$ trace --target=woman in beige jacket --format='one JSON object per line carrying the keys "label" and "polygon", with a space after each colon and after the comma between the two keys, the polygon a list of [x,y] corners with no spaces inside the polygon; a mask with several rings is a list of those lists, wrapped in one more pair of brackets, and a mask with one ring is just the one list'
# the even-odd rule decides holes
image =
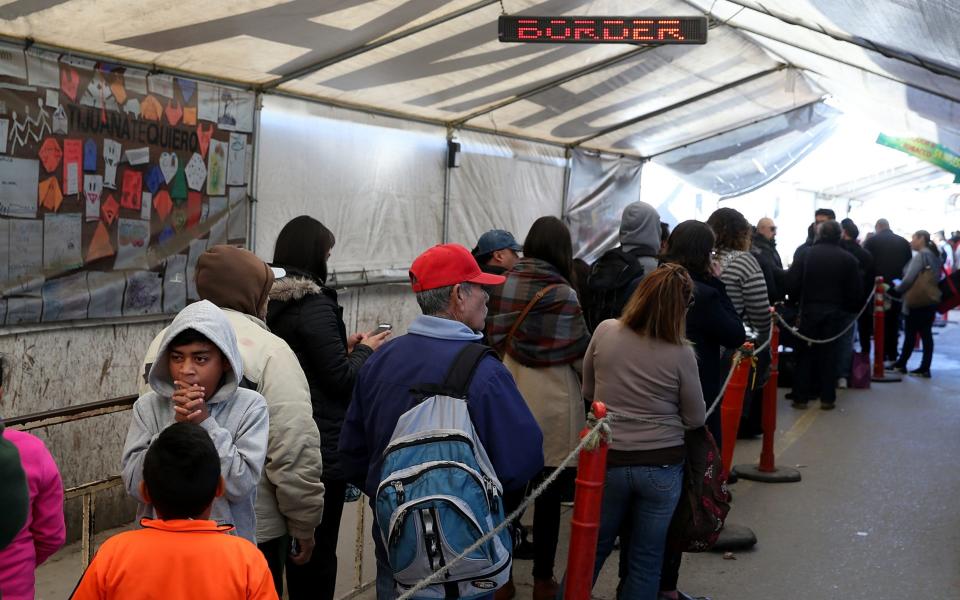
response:
{"label": "woman in beige jacket", "polygon": [[[504,363],[513,375],[520,391],[544,433],[544,456],[547,467],[539,479],[530,483],[537,485],[577,446],[579,432],[585,424],[585,410],[581,392],[579,372],[583,355],[589,342],[589,335],[577,294],[571,285],[573,260],[571,239],[567,227],[556,217],[542,217],[533,224],[524,242],[524,257],[506,275],[507,281],[491,294],[487,331],[491,344],[504,356]],[[555,599],[558,589],[553,573],[559,531],[561,494],[573,475],[569,472],[536,500],[533,528],[535,541],[534,576],[534,600]]]}

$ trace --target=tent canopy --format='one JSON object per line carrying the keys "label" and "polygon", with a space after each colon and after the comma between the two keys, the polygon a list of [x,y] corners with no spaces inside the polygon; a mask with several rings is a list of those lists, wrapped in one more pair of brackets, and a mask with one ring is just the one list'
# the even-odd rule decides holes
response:
{"label": "tent canopy", "polygon": [[[625,0],[502,0],[466,0],[242,0],[226,3],[215,0],[181,0],[153,5],[125,0],[0,0],[0,35],[94,56],[242,84],[253,88],[442,125],[499,133],[587,149],[650,158],[787,113],[832,94],[847,108],[865,112],[896,133],[910,133],[949,145],[960,140],[960,70],[952,66],[960,63],[960,7],[946,0],[764,0],[660,0],[639,4]],[[496,20],[504,9],[510,14],[547,15],[551,14],[709,16],[709,43],[699,46],[501,44],[497,39]]]}

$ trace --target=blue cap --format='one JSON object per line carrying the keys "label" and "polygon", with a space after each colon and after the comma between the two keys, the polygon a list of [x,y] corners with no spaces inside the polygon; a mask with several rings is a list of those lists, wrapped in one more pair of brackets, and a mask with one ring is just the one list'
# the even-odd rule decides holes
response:
{"label": "blue cap", "polygon": [[522,252],[522,246],[518,244],[513,235],[509,232],[504,230],[495,229],[486,232],[480,238],[472,253],[476,256],[482,256],[503,249],[511,249],[517,252]]}

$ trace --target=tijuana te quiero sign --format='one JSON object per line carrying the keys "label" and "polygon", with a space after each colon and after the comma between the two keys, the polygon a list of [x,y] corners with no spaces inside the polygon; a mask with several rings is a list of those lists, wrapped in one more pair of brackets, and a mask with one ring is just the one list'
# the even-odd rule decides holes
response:
{"label": "tijuana te quiero sign", "polygon": [[615,16],[595,17],[573,16],[543,17],[501,15],[499,19],[499,41],[505,42],[550,43],[622,43],[648,45],[675,44],[704,44],[707,40],[707,19],[703,17],[629,17]]}

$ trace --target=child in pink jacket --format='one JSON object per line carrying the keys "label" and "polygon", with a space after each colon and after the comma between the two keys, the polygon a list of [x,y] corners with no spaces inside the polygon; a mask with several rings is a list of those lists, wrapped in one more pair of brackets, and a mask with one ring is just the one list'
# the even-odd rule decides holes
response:
{"label": "child in pink jacket", "polygon": [[59,471],[50,453],[40,439],[27,433],[4,428],[2,436],[17,447],[27,479],[30,505],[26,524],[9,546],[0,552],[0,596],[4,600],[35,600],[35,569],[65,544],[64,491]]}

